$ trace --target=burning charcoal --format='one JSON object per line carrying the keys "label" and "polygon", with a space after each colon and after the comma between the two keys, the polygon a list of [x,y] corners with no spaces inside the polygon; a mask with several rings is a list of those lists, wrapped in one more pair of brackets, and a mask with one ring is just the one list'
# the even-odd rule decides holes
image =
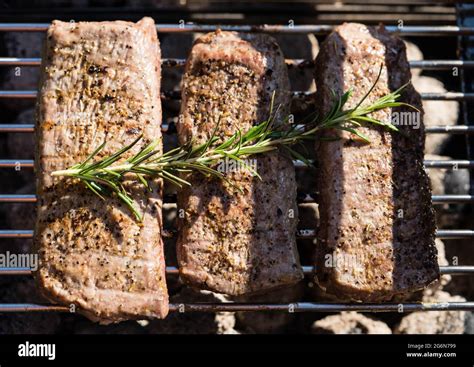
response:
{"label": "burning charcoal", "polygon": [[78,317],[76,321],[73,329],[75,334],[143,334],[147,333],[147,328],[142,326],[138,322],[132,321],[128,321],[117,324],[105,325],[100,325],[92,322],[84,318],[80,318]]}
{"label": "burning charcoal", "polygon": [[[279,34],[274,36],[281,47],[283,54],[286,59],[302,59],[311,61],[315,59],[319,51],[319,45],[315,36],[311,34],[307,35],[289,34]],[[313,92],[317,89],[313,77],[314,65],[307,65],[304,67],[289,66],[288,71],[291,89],[295,91],[308,91]],[[295,117],[295,122],[314,111],[314,98],[309,97],[307,98],[293,98],[291,104],[291,112]],[[309,153],[313,153],[312,145],[305,144]],[[307,180],[299,180],[299,182],[315,182],[309,179]],[[309,155],[308,158],[314,158]]]}
{"label": "burning charcoal", "polygon": [[[185,59],[188,55],[188,51],[192,46],[195,36],[189,33],[187,34],[166,34],[160,37],[160,45],[163,58],[172,58]],[[176,91],[180,89],[180,84],[184,69],[182,66],[167,66],[163,65],[162,70],[162,90],[167,91]],[[165,99],[163,102],[163,107],[164,113],[169,112],[173,113],[175,115],[179,112],[180,106],[180,100],[175,100]]]}
{"label": "burning charcoal", "polygon": [[[457,123],[459,111],[459,104],[455,101],[431,101],[423,100],[424,120],[425,127],[428,127],[436,125],[454,125]],[[423,76],[421,76],[412,80],[415,88],[419,93],[445,93],[446,91],[442,82],[434,78]],[[442,152],[450,136],[446,134],[427,134],[425,142],[425,153],[432,154],[438,154]]]}
{"label": "burning charcoal", "polygon": [[[440,290],[450,282],[452,278],[451,275],[441,275],[440,280],[429,286],[425,291],[425,295],[428,296],[433,293],[434,290]],[[439,239],[436,239],[435,244],[437,249],[438,255],[438,262],[440,266],[448,266],[449,262],[446,256],[445,245],[443,241]]]}
{"label": "burning charcoal", "polygon": [[[441,195],[445,194],[445,189],[444,182],[447,169],[441,169],[435,168],[437,169],[428,169],[426,170],[429,176],[431,183],[431,189],[433,195]],[[447,160],[451,160],[452,158],[447,156],[443,156],[431,154],[425,154],[425,160],[440,160],[442,161]]]}
{"label": "burning charcoal", "polygon": [[[435,195],[455,195],[468,194],[469,190],[469,170],[465,169],[426,169],[431,182],[432,194]],[[443,228],[456,226],[461,224],[460,222],[463,216],[462,210],[467,204],[445,204],[441,205],[435,205],[438,227]],[[440,160],[438,161],[452,160],[453,158],[447,156],[443,156],[430,154],[425,154],[425,160]]]}
{"label": "burning charcoal", "polygon": [[[246,331],[250,333],[277,333],[284,332],[295,319],[295,314],[290,312],[237,312],[236,315],[239,325]],[[254,303],[289,303],[296,302],[302,298],[303,294],[303,285],[302,282],[290,288],[285,288],[273,291],[260,295],[236,297],[232,298],[237,302]]]}
{"label": "burning charcoal", "polygon": [[[422,52],[418,46],[411,42],[405,41],[404,41],[406,48],[407,57],[408,61],[420,61],[424,59],[423,53]],[[422,69],[418,68],[413,68],[411,69],[412,77],[413,79],[418,78],[421,73]]]}
{"label": "burning charcoal", "polygon": [[[306,167],[308,168],[296,169],[296,174],[297,188],[298,192],[306,193],[310,193],[315,191],[316,171],[310,167]],[[304,155],[309,159],[315,159],[315,151],[313,147],[314,145],[312,146],[308,144],[307,148],[309,153]]]}
{"label": "burning charcoal", "polygon": [[[297,59],[314,60],[319,52],[319,45],[315,36],[311,34],[281,34],[275,35],[275,39],[280,46],[286,59]],[[303,68],[289,66],[289,74],[291,89],[301,91],[310,91],[314,92],[316,88],[313,77],[313,67],[307,67]]]}
{"label": "burning charcoal", "polygon": [[343,312],[339,314],[328,316],[315,322],[312,327],[312,333],[315,334],[390,334],[392,333],[389,327],[384,322],[373,319],[356,312]]}
{"label": "burning charcoal", "polygon": [[[173,134],[164,133],[163,136],[163,151],[166,152],[171,150],[177,147],[178,145],[178,141],[177,134],[173,133]],[[168,182],[164,182],[164,188],[163,193],[165,196],[168,195],[175,195],[177,191],[177,186]],[[163,120],[169,123],[170,119],[167,120],[169,121]],[[173,123],[171,123],[172,128],[173,130]]]}
{"label": "burning charcoal", "polygon": [[[319,214],[318,205],[315,203],[303,203],[298,206],[299,214],[298,230],[317,228],[319,225]],[[314,255],[315,239],[300,239],[298,242],[298,247],[300,258],[305,259],[312,259]]]}
{"label": "burning charcoal", "polygon": [[[414,312],[404,317],[394,331],[395,334],[462,334],[465,330],[465,321],[468,314],[464,311],[438,311],[420,312]],[[442,291],[438,291],[432,295],[424,297],[422,302],[466,302],[466,298],[459,296],[453,296],[446,292]]]}
{"label": "burning charcoal", "polygon": [[444,178],[445,190],[446,194],[455,195],[465,195],[469,193],[469,170],[463,169],[461,170],[448,170]]}
{"label": "burning charcoal", "polygon": [[[469,238],[449,241],[446,247],[446,253],[451,265],[474,265],[474,252],[472,249],[473,241]],[[453,294],[458,294],[470,300],[474,299],[474,277],[470,276],[455,276],[449,284],[447,285],[445,290]],[[474,228],[474,217],[471,215],[467,215],[459,225],[460,228]]]}
{"label": "burning charcoal", "polygon": [[[235,323],[235,317],[233,313],[224,312],[218,313],[198,313],[192,312],[186,313],[184,308],[184,312],[178,312],[170,313],[166,319],[150,321],[150,333],[157,334],[232,334],[239,333],[234,329]],[[185,303],[219,303],[228,301],[225,296],[207,291],[199,291],[186,287],[179,293],[169,299],[172,303],[184,306]]]}
{"label": "burning charcoal", "polygon": [[[28,313],[24,314],[20,313],[13,314],[7,313],[5,314],[0,314],[0,334],[53,334],[59,331],[62,315],[53,313]],[[26,277],[18,278],[4,277],[0,279],[0,303],[4,304],[11,303],[47,303],[38,293],[33,279]]]}
{"label": "burning charcoal", "polygon": [[465,334],[474,334],[474,313],[472,312],[466,312],[465,327]]}

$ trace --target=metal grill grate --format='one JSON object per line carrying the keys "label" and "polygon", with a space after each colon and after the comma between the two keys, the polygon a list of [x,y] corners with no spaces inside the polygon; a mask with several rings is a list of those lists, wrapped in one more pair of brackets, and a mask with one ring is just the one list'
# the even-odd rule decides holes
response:
{"label": "metal grill grate", "polygon": [[[400,304],[391,303],[377,304],[358,304],[298,302],[289,304],[257,304],[228,302],[230,303],[170,304],[170,311],[194,311],[209,312],[232,311],[264,311],[323,312],[352,311],[375,312],[399,312]],[[208,32],[218,29],[246,32],[305,34],[310,33],[323,35],[332,31],[333,25],[296,25],[292,27],[277,25],[237,25],[157,24],[158,33]],[[429,37],[453,37],[474,36],[474,27],[466,27],[442,25],[438,26],[407,26],[400,28],[393,26],[386,27],[391,32],[406,36]],[[410,63],[411,68],[427,70],[449,70],[455,67],[462,71],[474,69],[474,61],[454,60],[436,60],[414,61]],[[474,302],[453,302],[449,303],[403,303],[404,311],[474,310]],[[46,311],[69,312],[69,307],[50,305],[26,304],[0,304],[0,312],[41,312]],[[422,94],[422,99],[435,101],[450,100],[461,101],[465,110],[469,101],[474,100],[474,93],[468,93],[461,84],[461,92],[431,93]],[[432,126],[426,129],[427,134],[463,134],[468,139],[474,132],[474,127],[467,122],[467,114],[464,114],[464,125],[450,126]],[[44,32],[50,24],[44,23],[0,23],[0,32]],[[430,169],[474,168],[474,160],[468,155],[468,160],[449,160],[445,161],[425,160],[425,166]],[[474,238],[474,230],[462,229],[439,229],[436,237],[443,239],[455,239]],[[462,203],[474,203],[474,195],[433,195],[433,204]],[[38,66],[42,61],[38,58],[0,57],[0,66]],[[0,133],[30,134],[34,132],[34,124],[8,124],[0,121]],[[0,194],[0,203],[36,203],[35,194],[25,195]],[[473,266],[440,266],[441,274],[462,275],[474,276],[474,263]],[[34,235],[32,229],[1,229],[0,238],[30,238]],[[1,90],[0,98],[36,98],[36,90]],[[20,166],[24,168],[33,168],[33,160],[18,160],[13,158],[0,160],[0,169]],[[0,276],[31,276],[31,271],[27,268],[0,268]],[[285,61],[289,67],[307,68],[313,65],[313,60],[290,59]],[[163,67],[179,67],[184,65],[185,59],[165,59],[162,62]],[[314,239],[315,229],[299,230],[298,239]],[[167,99],[180,99],[180,93],[175,91],[164,91],[161,97]],[[179,274],[176,267],[166,267],[167,277],[174,277]],[[163,123],[163,132],[173,134],[176,129],[170,128],[173,122]],[[305,91],[296,91],[293,98],[304,98],[311,95]],[[304,265],[304,273],[309,276],[315,268]],[[175,197],[165,198],[165,205],[174,205]],[[305,199],[299,201],[306,203],[315,201],[308,193]],[[296,165],[296,169],[305,169],[301,165]]]}

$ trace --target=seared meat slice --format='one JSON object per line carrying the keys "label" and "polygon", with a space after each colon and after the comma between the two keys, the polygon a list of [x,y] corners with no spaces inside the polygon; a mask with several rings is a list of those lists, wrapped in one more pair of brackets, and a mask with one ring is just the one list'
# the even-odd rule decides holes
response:
{"label": "seared meat slice", "polygon": [[[177,249],[181,277],[187,283],[193,286],[231,295],[238,295],[259,292],[296,283],[303,278],[295,241],[297,216],[295,175],[291,160],[277,152],[248,158],[255,160],[247,163],[255,166],[262,179],[253,176],[249,170],[234,170],[226,175],[232,183],[199,175],[188,177],[193,185],[181,191],[178,196],[179,217],[178,224],[179,233]],[[230,136],[239,129],[243,132],[269,117],[272,93],[275,92],[275,106],[280,106],[275,121],[281,124],[288,113],[290,98],[288,76],[281,50],[271,37],[260,35],[242,35],[218,31],[199,38],[194,45],[187,63],[183,81],[181,114],[178,129],[180,142],[185,143],[192,140],[199,144],[209,139],[219,121],[217,132],[220,141]]]}
{"label": "seared meat slice", "polygon": [[[435,219],[432,206],[429,181],[423,166],[424,130],[422,120],[422,107],[419,95],[409,83],[402,96],[403,101],[417,107],[420,112],[405,107],[383,110],[373,115],[381,121],[398,123],[400,132],[390,133],[383,129],[372,126],[364,127],[360,130],[372,140],[370,144],[363,143],[346,133],[328,132],[327,136],[339,135],[341,140],[317,143],[318,170],[321,222],[318,235],[317,256],[317,277],[320,285],[338,298],[365,301],[380,301],[421,289],[439,277],[435,243]],[[373,28],[358,24],[345,24],[340,26],[326,39],[316,60],[317,104],[323,114],[328,112],[333,102],[332,91],[339,95],[353,87],[354,93],[347,107],[353,108],[367,92],[374,82],[382,65],[382,75],[374,90],[365,103],[370,103],[409,82],[411,77],[404,44],[400,39],[389,35],[383,28]]]}
{"label": "seared meat slice", "polygon": [[143,214],[143,223],[138,223],[129,210],[116,199],[112,198],[103,201],[82,186],[50,175],[53,170],[65,169],[84,160],[103,140],[108,142],[100,156],[109,155],[143,134],[144,139],[125,155],[124,159],[134,154],[147,143],[161,136],[160,71],[160,50],[153,19],[145,18],[137,23],[122,22],[76,23],[53,22],[48,31],[42,66],[42,78],[38,100],[37,143],[35,160],[37,177],[38,213],[35,231],[35,245],[40,257],[40,266],[35,276],[45,296],[51,300],[63,304],[75,304],[79,311],[91,319],[105,323],[134,318],[154,317],[163,318],[168,314],[168,301],[161,233],[162,182],[158,178],[151,183],[152,192],[147,192],[143,186],[130,181],[125,183]]}

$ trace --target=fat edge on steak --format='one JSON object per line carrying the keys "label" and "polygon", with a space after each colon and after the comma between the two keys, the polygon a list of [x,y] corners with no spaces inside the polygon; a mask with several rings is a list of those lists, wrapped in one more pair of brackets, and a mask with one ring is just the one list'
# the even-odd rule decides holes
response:
{"label": "fat edge on steak", "polygon": [[[365,103],[370,103],[407,83],[401,100],[418,108],[419,112],[407,107],[388,109],[374,113],[373,117],[386,122],[398,123],[399,132],[392,133],[378,127],[368,126],[359,129],[370,138],[371,144],[366,144],[348,134],[334,131],[327,133],[326,137],[340,137],[337,141],[317,143],[319,205],[321,220],[318,236],[316,265],[318,282],[329,293],[341,299],[374,302],[388,300],[398,295],[402,296],[423,288],[439,277],[435,239],[435,218],[432,206],[429,180],[423,166],[424,129],[421,99],[410,83],[411,77],[404,44],[399,38],[391,36],[383,27],[376,28],[350,23],[339,26],[324,42],[316,60],[315,76],[317,87],[316,103],[322,114],[327,113],[333,102],[332,91],[339,95],[352,88],[354,92],[346,108],[353,108],[373,85],[382,65],[382,73],[379,81]],[[406,118],[404,125],[400,124],[402,115]]]}
{"label": "fat edge on steak", "polygon": [[[178,231],[177,252],[181,278],[189,285],[231,295],[253,294],[296,283],[303,277],[296,246],[295,234],[297,221],[296,188],[294,169],[291,160],[276,151],[267,154],[249,157],[261,176],[261,181],[245,170],[227,172],[226,176],[232,183],[199,175],[189,177],[192,185],[183,189],[178,195]],[[254,125],[267,119],[269,115],[272,93],[276,92],[274,106],[281,106],[275,115],[275,123],[281,125],[287,115],[290,102],[289,81],[281,50],[272,38],[264,35],[245,35],[218,31],[200,37],[193,46],[187,62],[183,79],[181,115],[177,126],[179,138],[182,144],[192,140],[197,144],[208,140],[218,123],[217,135],[220,141],[229,137],[238,130],[245,132]]]}
{"label": "fat edge on steak", "polygon": [[77,307],[77,311],[96,321],[107,323],[133,318],[164,318],[169,311],[161,230],[162,183],[160,179],[152,180],[150,193],[141,185],[126,180],[125,184],[143,215],[143,223],[138,223],[126,207],[117,199],[109,198],[103,201],[82,186],[61,178],[54,178],[49,174],[55,170],[65,169],[83,160],[105,140],[107,144],[99,156],[109,155],[143,134],[143,139],[124,158],[130,157],[146,144],[161,136],[160,67],[160,50],[153,19],[145,18],[137,23],[119,21],[67,23],[54,21],[48,30],[43,54],[42,75],[37,103],[37,143],[35,157],[35,168],[37,176],[38,213],[34,238],[35,248],[39,255],[40,265],[35,276],[42,293],[53,302]]}

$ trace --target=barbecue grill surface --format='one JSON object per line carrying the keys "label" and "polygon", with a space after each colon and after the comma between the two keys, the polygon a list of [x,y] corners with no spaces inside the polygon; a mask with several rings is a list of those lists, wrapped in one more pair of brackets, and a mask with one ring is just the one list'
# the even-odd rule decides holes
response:
{"label": "barbecue grill surface", "polygon": [[[315,6],[308,2],[298,2],[293,5],[272,3],[256,4],[250,3],[237,5],[224,2],[210,6],[191,0],[186,6],[138,7],[95,7],[78,9],[66,6],[44,7],[39,1],[35,6],[21,1],[0,12],[0,36],[12,32],[45,32],[52,19],[81,21],[86,20],[110,20],[121,19],[134,21],[145,15],[154,17],[159,36],[213,31],[219,29],[246,32],[259,32],[275,34],[314,34],[323,38],[335,25],[345,21],[354,21],[370,24],[384,23],[389,31],[414,40],[417,44],[433,49],[442,41],[449,57],[410,62],[410,67],[444,79],[448,88],[454,92],[421,94],[424,100],[441,101],[459,101],[461,106],[460,120],[456,126],[441,125],[426,127],[426,134],[448,134],[454,137],[456,160],[425,160],[426,169],[474,169],[471,136],[474,132],[472,112],[474,96],[471,77],[474,61],[467,57],[472,56],[474,33],[473,8],[459,4],[439,4],[428,6],[426,1],[418,1],[416,6],[407,1],[392,2],[367,6],[371,1],[353,1],[351,5],[339,7],[329,3],[320,2]],[[399,312],[399,303],[368,304],[360,303],[329,303],[309,302],[305,299],[292,303],[251,303],[247,302],[170,304],[170,312],[184,309],[188,312],[253,311],[278,311],[287,312],[290,308],[296,312],[332,312],[349,310],[368,312]],[[34,164],[32,160],[1,156],[0,169],[5,180],[0,187],[0,205],[7,206],[14,202],[33,206],[37,197],[32,193],[10,194],[17,185],[16,180],[33,179],[32,168]],[[407,303],[403,305],[405,311],[425,310],[474,310],[474,301],[445,303]],[[46,304],[17,303],[13,304],[1,303],[0,313],[52,311],[69,312],[69,307]],[[474,203],[474,188],[470,186],[469,193],[461,195],[432,195],[434,205],[450,204],[464,204],[463,215],[467,218]],[[0,137],[2,144],[15,133],[26,137],[34,132],[34,120],[27,124],[14,124],[5,119],[6,113],[0,122]],[[4,107],[11,101],[31,101],[30,106],[36,97],[37,90],[0,90],[0,102]],[[0,231],[0,241],[25,241],[33,236],[33,228],[9,228],[2,225]],[[474,239],[474,230],[470,228],[439,228],[436,237],[447,240]],[[0,57],[0,68],[37,67],[41,62],[40,58],[23,57]],[[446,274],[474,277],[474,264],[464,265],[440,266],[441,274]],[[164,117],[163,132],[170,143],[175,139],[174,116],[169,113]],[[26,268],[0,268],[0,276],[8,277],[13,276],[30,277],[31,271]],[[183,68],[184,58],[172,58],[163,53],[162,67],[169,70]],[[311,68],[314,60],[296,59],[285,60],[290,68]],[[314,239],[315,228],[301,228],[297,234],[300,241]],[[293,92],[293,99],[311,103],[312,92],[302,90]],[[161,99],[171,102],[180,98],[179,90],[163,90]],[[175,208],[175,196],[172,190],[167,190],[165,209]],[[175,282],[178,274],[176,267],[168,266],[166,270],[168,282]],[[305,192],[299,194],[301,203],[315,202],[315,193]],[[311,275],[314,269],[310,266],[303,266],[306,275],[305,286],[312,286]],[[460,78],[448,77],[454,70],[458,71]],[[296,163],[296,171],[308,169]],[[173,235],[174,228],[167,228],[169,234]],[[16,281],[17,277],[10,277],[11,281]],[[0,217],[4,224],[5,218]]]}

